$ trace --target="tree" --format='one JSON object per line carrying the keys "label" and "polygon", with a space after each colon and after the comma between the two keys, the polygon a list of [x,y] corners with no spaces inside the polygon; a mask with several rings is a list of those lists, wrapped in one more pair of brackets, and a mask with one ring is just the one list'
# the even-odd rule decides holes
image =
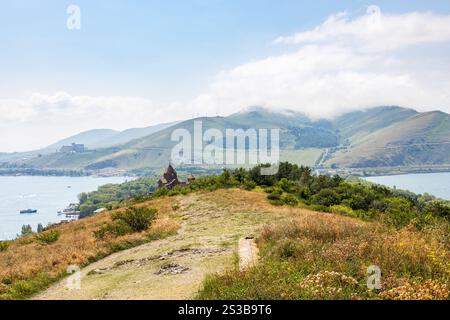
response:
{"label": "tree", "polygon": [[331,189],[322,189],[321,191],[312,197],[312,202],[319,205],[326,206],[331,206],[335,205],[340,204],[340,198],[338,193]]}
{"label": "tree", "polygon": [[441,202],[437,201],[432,201],[426,205],[425,210],[428,213],[430,213],[435,216],[442,217],[448,219],[450,219],[450,207],[445,205]]}
{"label": "tree", "polygon": [[31,234],[33,233],[31,225],[23,225],[21,230],[21,234],[22,236],[26,236]]}
{"label": "tree", "polygon": [[42,224],[40,222],[37,227],[37,232],[40,233],[44,231],[44,228]]}
{"label": "tree", "polygon": [[80,205],[84,203],[88,200],[88,194],[84,192],[82,193],[78,196],[78,197]]}

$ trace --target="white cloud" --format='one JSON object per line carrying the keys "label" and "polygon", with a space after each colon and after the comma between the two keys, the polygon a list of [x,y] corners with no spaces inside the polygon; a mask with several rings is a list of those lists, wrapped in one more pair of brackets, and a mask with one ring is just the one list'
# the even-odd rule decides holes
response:
{"label": "white cloud", "polygon": [[329,118],[352,110],[382,105],[399,105],[407,107],[414,107],[420,110],[439,109],[450,112],[450,86],[446,85],[450,80],[450,55],[448,43],[450,43],[450,16],[442,16],[429,13],[412,13],[397,15],[380,14],[375,10],[375,14],[367,14],[351,18],[348,13],[340,13],[332,16],[316,28],[290,36],[277,38],[274,43],[296,45],[294,52],[288,46],[289,53],[245,64],[221,73],[211,85],[208,91],[198,97],[194,104],[195,108],[202,109],[236,111],[246,106],[257,105],[275,108],[292,108],[317,118],[324,117]]}
{"label": "white cloud", "polygon": [[433,43],[438,43],[450,40],[450,16],[436,15],[428,12],[424,13],[411,13],[395,15],[389,14],[384,14],[377,10],[374,10],[365,15],[353,18],[347,13],[341,13],[331,16],[322,24],[312,30],[298,33],[292,36],[278,38],[273,42],[280,44],[299,44],[323,42],[331,42],[345,46],[358,46],[358,49],[362,49],[368,51],[382,51],[399,49],[420,44]]}

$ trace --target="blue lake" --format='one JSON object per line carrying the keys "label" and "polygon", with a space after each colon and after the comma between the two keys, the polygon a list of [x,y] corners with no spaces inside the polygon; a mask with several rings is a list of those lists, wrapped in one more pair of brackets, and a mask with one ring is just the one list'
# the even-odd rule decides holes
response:
{"label": "blue lake", "polygon": [[443,199],[450,200],[450,171],[445,173],[410,174],[404,175],[369,177],[365,178],[366,180],[391,187],[395,187],[399,189],[403,189],[411,191],[415,193],[422,194],[427,193]]}
{"label": "blue lake", "polygon": [[[99,186],[111,183],[121,183],[125,181],[125,177],[98,178],[90,177],[42,177],[20,176],[18,177],[0,176],[0,240],[10,239],[14,238],[21,230],[22,225],[30,224],[35,230],[39,222],[45,226],[49,223],[59,222],[62,218],[57,215],[58,211],[62,210],[70,204],[78,201],[77,196],[82,192],[95,191]],[[38,209],[38,214],[22,215],[19,212],[28,209]]]}

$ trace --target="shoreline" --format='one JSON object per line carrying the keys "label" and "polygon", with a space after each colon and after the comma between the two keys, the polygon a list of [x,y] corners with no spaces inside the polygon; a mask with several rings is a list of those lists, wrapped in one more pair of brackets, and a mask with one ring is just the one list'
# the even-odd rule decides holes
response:
{"label": "shoreline", "polygon": [[356,168],[335,168],[337,169],[325,168],[317,169],[318,172],[322,174],[348,176],[350,175],[360,177],[370,177],[391,176],[417,174],[447,173],[450,172],[450,166],[440,166],[426,167],[420,166],[415,167],[414,166],[410,167],[378,167]]}

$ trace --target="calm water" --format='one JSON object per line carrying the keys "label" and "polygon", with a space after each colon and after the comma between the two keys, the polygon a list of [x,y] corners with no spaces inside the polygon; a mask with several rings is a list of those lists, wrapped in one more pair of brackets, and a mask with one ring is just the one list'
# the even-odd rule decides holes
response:
{"label": "calm water", "polygon": [[369,177],[366,180],[391,187],[396,187],[399,189],[409,190],[416,193],[421,194],[427,193],[443,199],[450,200],[450,172],[448,173],[439,173],[417,174],[412,174],[391,176]]}
{"label": "calm water", "polygon": [[[96,190],[99,186],[110,183],[122,183],[127,179],[123,177],[100,178],[88,177],[4,177],[0,176],[0,239],[13,239],[21,230],[22,225],[26,224],[30,224],[35,231],[38,223],[42,223],[44,226],[52,222],[59,222],[62,217],[57,217],[57,212],[62,210],[70,204],[78,201],[77,196],[82,192],[92,191]],[[21,215],[18,211],[26,209],[37,209],[39,213],[30,215]]]}

